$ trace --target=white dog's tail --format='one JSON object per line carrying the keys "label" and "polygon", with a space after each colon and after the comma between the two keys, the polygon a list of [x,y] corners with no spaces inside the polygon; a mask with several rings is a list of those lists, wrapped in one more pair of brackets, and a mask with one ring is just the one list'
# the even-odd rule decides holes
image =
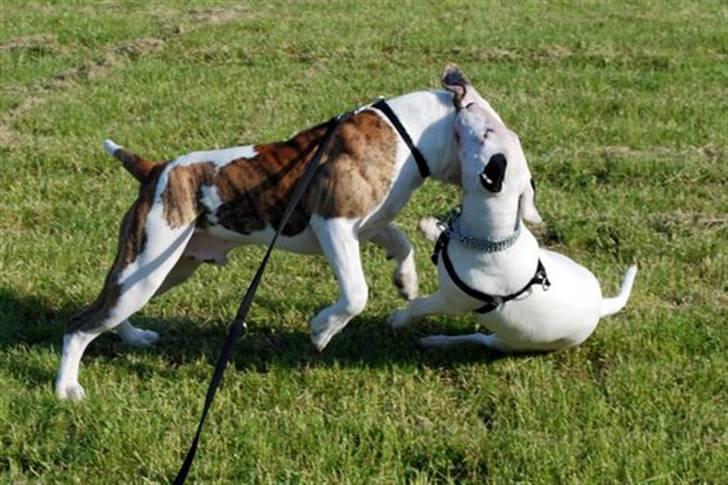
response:
{"label": "white dog's tail", "polygon": [[444,227],[439,220],[434,217],[424,217],[419,222],[419,228],[428,239],[432,241],[436,241],[444,229]]}
{"label": "white dog's tail", "polygon": [[613,298],[603,298],[601,308],[601,317],[607,316],[616,313],[622,309],[626,304],[630,295],[631,291],[637,272],[637,267],[633,265],[628,268],[628,269],[624,277],[619,294]]}

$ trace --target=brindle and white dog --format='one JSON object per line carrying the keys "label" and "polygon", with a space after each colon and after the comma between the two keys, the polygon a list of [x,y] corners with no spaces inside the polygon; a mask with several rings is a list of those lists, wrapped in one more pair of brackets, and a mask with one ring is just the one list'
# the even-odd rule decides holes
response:
{"label": "brindle and white dog", "polygon": [[[85,393],[78,381],[80,359],[87,345],[105,330],[115,329],[126,343],[145,347],[157,341],[157,333],[133,327],[127,319],[151,299],[187,279],[204,262],[223,264],[230,249],[243,244],[265,244],[270,241],[294,188],[326,131],[325,124],[301,132],[288,141],[190,153],[164,163],[151,163],[107,140],[105,150],[121,161],[140,182],[139,194],[122,221],[116,258],[97,299],[68,323],[55,388],[58,398],[82,399]],[[391,222],[424,180],[412,151],[383,112],[370,106],[362,109],[340,126],[313,182],[279,240],[278,247],[298,253],[323,254],[329,259],[340,289],[339,300],[316,315],[311,322],[312,341],[319,350],[366,306],[368,290],[360,258],[360,243],[370,240],[398,262],[393,277],[404,298],[415,298],[418,288],[412,245]],[[434,179],[460,184],[460,166],[452,137],[454,113],[451,94],[446,91],[419,91],[386,101],[425,160]]]}
{"label": "brindle and white dog", "polygon": [[[443,78],[444,86],[452,92],[457,113],[453,128],[461,165],[463,193],[462,214],[452,221],[445,236],[437,244],[439,284],[438,291],[428,297],[415,299],[406,309],[395,312],[389,322],[396,329],[417,318],[433,314],[462,314],[472,311],[479,313],[479,319],[492,333],[455,336],[429,336],[419,342],[425,347],[432,348],[464,343],[481,345],[503,352],[556,350],[580,344],[594,331],[600,318],[617,312],[626,304],[637,271],[635,265],[628,269],[617,298],[603,298],[599,282],[591,272],[563,255],[540,248],[535,238],[523,224],[522,219],[534,223],[542,221],[534,205],[535,193],[529,168],[518,138],[493,112],[459,70],[451,69]],[[421,221],[421,228],[432,239],[438,238],[444,228],[431,218]]]}

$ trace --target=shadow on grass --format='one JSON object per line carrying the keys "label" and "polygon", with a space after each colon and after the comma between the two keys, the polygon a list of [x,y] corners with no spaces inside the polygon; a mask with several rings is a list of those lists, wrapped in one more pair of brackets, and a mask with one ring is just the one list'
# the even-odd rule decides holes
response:
{"label": "shadow on grass", "polygon": [[[307,368],[343,366],[366,368],[394,366],[447,368],[470,362],[488,362],[499,359],[502,355],[475,348],[464,347],[446,352],[425,352],[416,345],[417,337],[425,334],[443,332],[442,325],[430,322],[423,322],[417,325],[417,330],[407,330],[395,333],[388,326],[385,315],[368,315],[355,318],[329,345],[324,352],[319,353],[310,342],[307,324],[300,330],[286,328],[268,327],[264,323],[250,320],[249,329],[236,344],[232,362],[236,369],[264,372],[273,367]],[[133,318],[134,326],[159,332],[161,337],[157,345],[150,349],[134,349],[127,346],[116,336],[110,333],[101,336],[91,344],[84,355],[86,362],[100,356],[111,359],[135,352],[159,356],[169,363],[171,374],[176,367],[202,358],[214,366],[226,335],[229,321],[209,321],[202,324],[189,319],[163,319],[140,315]],[[65,322],[82,308],[81,304],[66,303],[61,308],[37,297],[18,296],[7,289],[0,289],[0,351],[14,348],[51,347],[60,355],[61,345]],[[34,362],[14,362],[9,370],[34,384],[46,385],[54,377],[45,369],[30,369]],[[153,374],[152,367],[144,365],[143,361],[131,362],[124,358],[118,358],[116,363],[128,367],[131,372],[142,374]],[[260,297],[255,304],[266,307],[276,306],[275,302]]]}

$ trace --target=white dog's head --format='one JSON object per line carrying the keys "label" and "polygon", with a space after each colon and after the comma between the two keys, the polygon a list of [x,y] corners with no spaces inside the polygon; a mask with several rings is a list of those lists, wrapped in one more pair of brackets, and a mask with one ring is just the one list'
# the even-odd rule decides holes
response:
{"label": "white dog's head", "polygon": [[486,196],[508,200],[512,198],[518,199],[522,219],[532,223],[541,223],[541,218],[534,204],[534,186],[530,171],[518,137],[515,133],[508,129],[495,111],[470,83],[458,66],[449,63],[443,74],[442,83],[445,88],[452,93],[456,112],[454,127],[455,142],[461,163],[463,189],[467,192],[482,191]]}

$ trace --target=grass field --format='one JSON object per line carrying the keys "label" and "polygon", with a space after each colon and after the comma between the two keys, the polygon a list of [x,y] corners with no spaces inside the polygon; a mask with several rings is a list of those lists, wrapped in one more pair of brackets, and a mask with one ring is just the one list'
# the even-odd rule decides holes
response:
{"label": "grass field", "polygon": [[[402,304],[389,281],[391,269],[380,250],[367,245],[363,254],[370,291],[369,305],[320,356],[308,342],[307,319],[337,296],[335,281],[324,258],[275,253],[251,314],[249,333],[238,346],[211,415],[192,474],[194,482],[411,483],[596,483],[727,483],[728,454],[728,9],[724,2],[555,3],[355,2],[314,3],[34,2],[4,0],[0,12],[0,482],[165,483],[174,476],[194,430],[213,363],[230,320],[262,254],[261,248],[240,248],[225,269],[203,268],[189,283],[146,306],[132,321],[163,336],[152,350],[130,349],[109,333],[92,344],[83,361],[81,379],[90,397],[81,403],[57,402],[50,387],[59,361],[64,322],[94,298],[113,259],[119,221],[136,194],[136,182],[100,149],[107,136],[157,160],[197,149],[276,140],[371,99],[437,86],[445,62],[457,61],[522,140],[539,187],[539,208],[546,221],[537,231],[543,244],[572,256],[596,272],[607,294],[615,293],[626,265],[637,262],[640,272],[627,310],[604,322],[582,347],[560,353],[499,358],[482,350],[427,354],[417,349],[414,338],[422,332],[468,332],[476,326],[473,318],[433,318],[397,335],[386,326],[387,315]],[[415,230],[418,217],[445,212],[458,201],[457,189],[428,181],[397,219],[417,247],[422,294],[435,290],[435,270],[429,262],[430,244]]]}

